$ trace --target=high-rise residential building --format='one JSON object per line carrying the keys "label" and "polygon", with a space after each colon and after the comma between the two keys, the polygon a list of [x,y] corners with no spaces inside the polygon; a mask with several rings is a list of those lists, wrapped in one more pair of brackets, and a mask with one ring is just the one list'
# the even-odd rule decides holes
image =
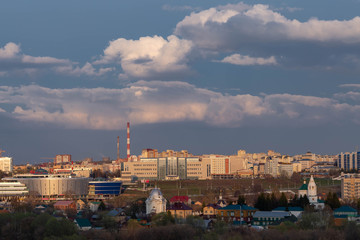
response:
{"label": "high-rise residential building", "polygon": [[360,152],[349,152],[343,153],[343,152],[338,155],[337,164],[337,165],[340,169],[344,169],[345,171],[354,170],[359,170],[360,168]]}
{"label": "high-rise residential building", "polygon": [[12,172],[12,158],[10,157],[0,157],[0,170],[4,172],[8,172],[6,173]]}
{"label": "high-rise residential building", "polygon": [[344,199],[359,199],[360,197],[360,175],[358,174],[343,174],[342,172],[341,181],[341,198]]}
{"label": "high-rise residential building", "polygon": [[72,163],[71,162],[71,155],[67,154],[59,154],[61,155],[56,155],[55,160],[55,165],[62,164]]}

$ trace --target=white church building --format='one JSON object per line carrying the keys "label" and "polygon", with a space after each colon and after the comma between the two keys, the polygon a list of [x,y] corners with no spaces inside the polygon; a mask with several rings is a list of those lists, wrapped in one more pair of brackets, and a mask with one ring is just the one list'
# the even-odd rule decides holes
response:
{"label": "white church building", "polygon": [[145,202],[146,204],[146,214],[157,214],[162,212],[166,212],[166,203],[167,201],[163,196],[159,188],[154,188],[150,193],[149,197],[147,198]]}
{"label": "white church building", "polygon": [[317,188],[316,184],[312,175],[311,176],[311,177],[308,184],[306,184],[306,179],[303,184],[298,191],[298,195],[303,197],[306,195],[309,200],[310,205],[312,205],[316,208],[314,209],[320,209],[324,208],[324,201],[318,199],[317,192]]}

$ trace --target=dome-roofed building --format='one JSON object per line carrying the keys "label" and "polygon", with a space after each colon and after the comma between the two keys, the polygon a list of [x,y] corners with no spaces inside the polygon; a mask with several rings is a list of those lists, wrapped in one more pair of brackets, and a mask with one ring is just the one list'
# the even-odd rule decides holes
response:
{"label": "dome-roofed building", "polygon": [[305,180],[304,183],[300,188],[298,191],[298,193],[300,197],[304,197],[306,195],[309,200],[310,205],[315,205],[313,206],[317,209],[323,209],[324,207],[324,201],[318,199],[317,192],[317,188],[316,184],[312,175],[311,176],[311,177],[308,184],[307,185]]}
{"label": "dome-roofed building", "polygon": [[154,188],[150,193],[149,197],[147,198],[145,202],[146,204],[146,214],[150,214],[155,213],[155,214],[163,212],[166,212],[166,200],[163,196],[159,188]]}

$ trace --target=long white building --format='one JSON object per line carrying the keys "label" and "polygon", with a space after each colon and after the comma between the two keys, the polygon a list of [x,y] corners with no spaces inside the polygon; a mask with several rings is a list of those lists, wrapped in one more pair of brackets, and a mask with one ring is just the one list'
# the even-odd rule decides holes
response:
{"label": "long white building", "polygon": [[86,196],[88,193],[88,188],[89,178],[79,177],[72,177],[68,175],[64,174],[20,174],[10,178],[5,178],[5,181],[12,181],[16,180],[21,183],[26,185],[29,191],[29,194],[39,196],[45,197],[58,196],[69,194],[79,196]]}
{"label": "long white building", "polygon": [[21,196],[25,196],[29,194],[29,192],[25,184],[15,181],[11,181],[7,182],[0,182],[0,197],[6,197]]}

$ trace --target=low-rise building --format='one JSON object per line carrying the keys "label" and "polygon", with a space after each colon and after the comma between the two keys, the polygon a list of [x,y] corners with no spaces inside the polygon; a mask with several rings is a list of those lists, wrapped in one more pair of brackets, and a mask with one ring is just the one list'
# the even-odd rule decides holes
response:
{"label": "low-rise building", "polygon": [[277,225],[284,221],[292,221],[294,222],[298,219],[288,211],[257,211],[253,216],[252,225],[266,227],[270,225]]}
{"label": "low-rise building", "polygon": [[68,209],[72,209],[76,210],[76,205],[75,201],[58,201],[54,204],[54,208],[58,210],[63,210],[63,211]]}
{"label": "low-rise building", "polygon": [[5,199],[15,197],[23,197],[29,195],[29,191],[26,186],[25,184],[15,181],[8,181],[4,182],[0,182],[0,197],[1,199]]}
{"label": "low-rise building", "polygon": [[[218,209],[218,215],[221,219],[234,221],[236,220],[240,221],[241,217],[241,221],[250,222],[251,222],[254,213],[259,210],[257,209],[247,205],[229,205],[222,208]],[[240,217],[240,213],[241,211],[241,215]]]}
{"label": "low-rise building", "polygon": [[74,220],[74,222],[79,229],[79,230],[84,231],[90,230],[92,228],[91,224],[89,220],[85,218],[78,218]]}
{"label": "low-rise building", "polygon": [[287,211],[291,213],[293,215],[298,218],[301,216],[304,211],[304,209],[300,207],[278,207],[274,209],[271,211],[276,212],[283,212]]}
{"label": "low-rise building", "polygon": [[340,226],[344,225],[347,221],[354,221],[357,219],[358,215],[358,214],[357,210],[349,206],[341,206],[341,207],[336,209],[333,211],[334,217],[334,221],[336,226]]}
{"label": "low-rise building", "polygon": [[183,218],[187,218],[185,217],[192,215],[193,211],[192,208],[181,202],[177,202],[173,204],[172,204],[168,209],[173,217]]}
{"label": "low-rise building", "polygon": [[216,218],[216,217],[218,214],[218,209],[222,208],[219,205],[215,204],[210,204],[208,205],[203,208],[203,216],[207,218]]}

